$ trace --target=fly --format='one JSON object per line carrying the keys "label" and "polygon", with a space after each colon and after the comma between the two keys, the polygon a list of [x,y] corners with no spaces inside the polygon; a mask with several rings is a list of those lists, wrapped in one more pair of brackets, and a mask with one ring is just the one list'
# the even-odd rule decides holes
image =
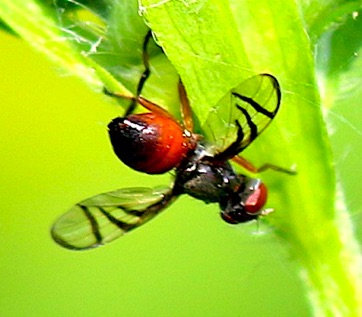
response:
{"label": "fly", "polygon": [[[131,103],[124,116],[113,119],[108,126],[109,135],[115,154],[125,164],[135,170],[150,174],[161,174],[173,170],[175,175],[173,181],[169,186],[153,188],[125,188],[97,195],[75,204],[71,209],[56,220],[51,230],[52,237],[60,245],[71,250],[80,250],[94,248],[112,241],[132,230],[141,226],[162,212],[180,196],[186,194],[206,203],[218,203],[222,220],[232,224],[244,223],[256,219],[268,211],[264,209],[268,193],[266,185],[259,179],[248,177],[235,171],[229,161],[232,160],[250,171],[255,173],[268,169],[272,169],[290,174],[295,172],[267,163],[258,169],[238,155],[257,138],[274,119],[280,107],[281,93],[279,83],[273,75],[264,73],[251,77],[227,93],[213,108],[203,127],[206,142],[201,141],[199,136],[193,130],[192,111],[183,84],[179,82],[179,93],[183,123],[181,124],[166,110],[141,96],[142,88],[150,74],[147,46],[151,36],[150,31],[144,40],[143,59],[145,70],[138,84],[136,96],[131,98],[105,90],[109,96],[130,99]],[[144,107],[148,112],[134,115],[134,110],[137,105]],[[230,125],[230,129],[221,129],[226,123]]]}

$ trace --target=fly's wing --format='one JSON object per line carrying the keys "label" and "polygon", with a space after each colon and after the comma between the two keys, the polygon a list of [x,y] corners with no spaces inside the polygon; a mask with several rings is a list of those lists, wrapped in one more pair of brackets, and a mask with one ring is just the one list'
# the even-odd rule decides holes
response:
{"label": "fly's wing", "polygon": [[172,189],[168,188],[128,188],[116,190],[111,192],[100,194],[82,201],[74,206],[67,212],[57,219],[51,229],[52,238],[60,245],[68,249],[79,250],[94,248],[114,240],[121,236],[127,232],[142,225],[154,217],[176,198],[172,193]]}
{"label": "fly's wing", "polygon": [[214,148],[214,152],[219,153],[225,151],[237,138],[237,134],[242,135],[242,138],[239,137],[239,143],[237,151],[240,152],[248,146],[271,122],[277,113],[280,105],[281,97],[280,87],[276,78],[269,74],[259,74],[246,80],[226,94],[216,105],[211,111],[203,127],[203,131],[207,141],[209,141]]}

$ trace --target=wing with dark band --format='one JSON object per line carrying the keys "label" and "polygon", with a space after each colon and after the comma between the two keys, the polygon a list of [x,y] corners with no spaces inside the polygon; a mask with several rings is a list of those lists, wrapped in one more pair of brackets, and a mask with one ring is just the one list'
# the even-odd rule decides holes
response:
{"label": "wing with dark band", "polygon": [[142,225],[157,215],[168,205],[173,202],[176,197],[172,195],[172,189],[168,188],[155,189],[147,188],[126,188],[94,196],[83,201],[75,205],[67,212],[59,218],[56,221],[51,229],[52,238],[60,245],[68,249],[79,250],[94,248],[114,240],[126,233]]}
{"label": "wing with dark band", "polygon": [[[215,153],[230,152],[224,155],[230,158],[245,149],[271,122],[279,110],[281,99],[281,93],[279,84],[276,78],[269,74],[259,74],[246,80],[226,94],[211,111],[203,127],[203,131],[208,141],[215,145]],[[232,146],[232,149],[228,149]]]}

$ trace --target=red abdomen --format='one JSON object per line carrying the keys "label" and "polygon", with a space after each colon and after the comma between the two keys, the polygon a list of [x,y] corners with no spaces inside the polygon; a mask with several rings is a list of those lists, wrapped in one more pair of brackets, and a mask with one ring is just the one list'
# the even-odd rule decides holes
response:
{"label": "red abdomen", "polygon": [[186,136],[182,127],[174,119],[151,113],[143,113],[141,114],[133,114],[123,118],[116,118],[108,125],[111,142],[114,150],[119,159],[128,166],[138,171],[150,174],[162,174],[178,166],[190,149],[195,148],[191,139],[191,134]]}

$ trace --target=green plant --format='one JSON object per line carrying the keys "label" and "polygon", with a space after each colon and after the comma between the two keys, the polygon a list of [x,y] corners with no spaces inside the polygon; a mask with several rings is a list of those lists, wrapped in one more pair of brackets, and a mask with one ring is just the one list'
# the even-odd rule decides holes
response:
{"label": "green plant", "polygon": [[[258,164],[267,160],[285,166],[295,164],[299,175],[295,177],[276,176],[267,172],[265,178],[271,189],[271,201],[278,212],[268,218],[289,247],[292,254],[301,264],[302,276],[316,315],[357,315],[362,311],[361,292],[361,255],[348,212],[342,186],[336,186],[336,173],[323,111],[336,108],[340,102],[357,104],[357,95],[345,94],[346,82],[352,82],[357,88],[360,81],[361,58],[355,57],[342,64],[339,57],[354,52],[359,53],[361,39],[350,35],[357,30],[357,26],[340,27],[348,15],[357,18],[361,5],[358,1],[288,1],[268,2],[215,0],[201,1],[184,0],[159,1],[143,0],[138,8],[135,1],[99,1],[80,10],[80,4],[69,6],[67,1],[59,1],[56,6],[32,1],[4,0],[0,5],[0,15],[7,25],[19,35],[56,62],[59,66],[87,81],[91,88],[101,91],[103,87],[131,95],[142,69],[139,51],[148,23],[168,58],[155,46],[151,52],[153,67],[176,84],[178,73],[184,82],[194,110],[200,124],[205,120],[209,109],[233,86],[255,73],[270,72],[280,80],[283,91],[282,110],[266,135],[244,154]],[[168,105],[175,111],[177,104],[176,92],[153,78],[144,93],[160,104]],[[348,36],[355,41],[337,43]],[[315,59],[314,52],[317,46],[319,53]]]}

